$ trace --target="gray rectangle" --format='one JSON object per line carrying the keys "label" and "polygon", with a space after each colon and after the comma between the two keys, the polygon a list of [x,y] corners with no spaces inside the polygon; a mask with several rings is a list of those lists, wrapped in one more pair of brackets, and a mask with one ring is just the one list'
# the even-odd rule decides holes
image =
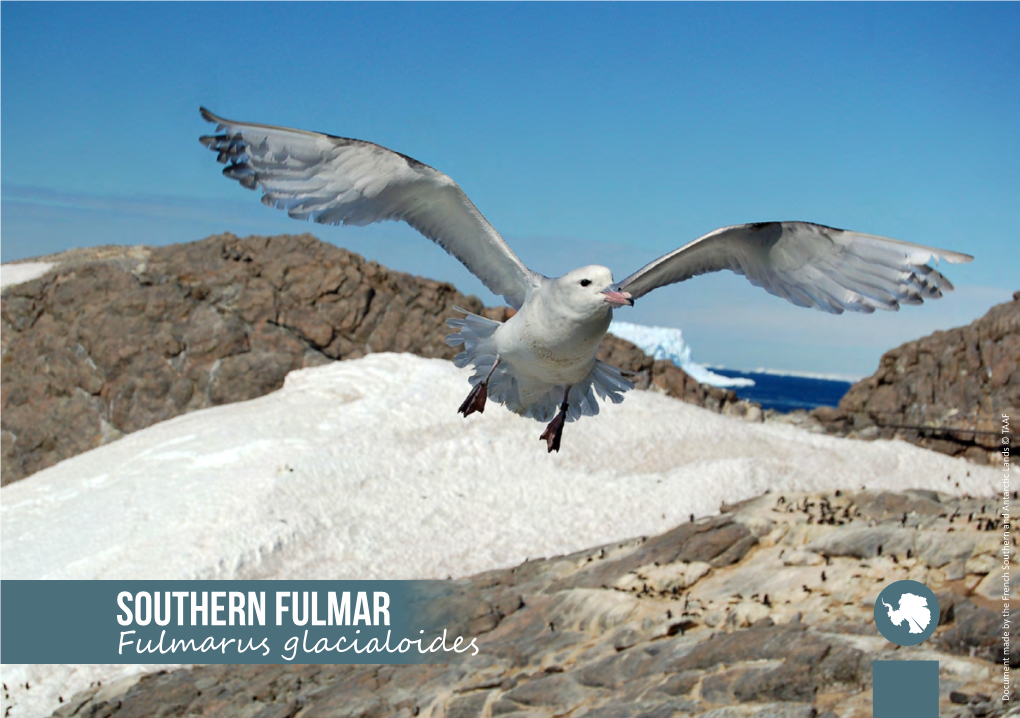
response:
{"label": "gray rectangle", "polygon": [[873,661],[873,718],[939,718],[939,661]]}

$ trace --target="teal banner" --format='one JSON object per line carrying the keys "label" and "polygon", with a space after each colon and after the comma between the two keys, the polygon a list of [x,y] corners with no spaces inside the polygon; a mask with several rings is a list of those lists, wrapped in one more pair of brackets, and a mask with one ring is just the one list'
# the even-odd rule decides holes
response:
{"label": "teal banner", "polygon": [[478,612],[478,600],[467,595],[465,585],[456,581],[2,581],[3,610],[0,616],[0,648],[5,663],[254,663],[386,664],[445,663],[478,654],[477,637],[468,635],[471,614]]}

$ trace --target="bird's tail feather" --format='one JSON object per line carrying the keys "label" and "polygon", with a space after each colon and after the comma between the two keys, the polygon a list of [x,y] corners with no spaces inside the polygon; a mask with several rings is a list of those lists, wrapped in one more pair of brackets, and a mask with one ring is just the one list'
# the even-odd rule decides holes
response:
{"label": "bird's tail feather", "polygon": [[[445,341],[450,346],[464,345],[464,350],[454,358],[454,363],[458,368],[462,368],[473,362],[477,365],[479,360],[490,355],[486,354],[475,354],[480,348],[479,343],[492,337],[500,323],[472,313],[454,305],[454,310],[465,314],[464,318],[448,318],[446,322],[447,326],[457,331],[446,336]],[[487,363],[490,370],[495,360],[495,355],[491,355],[491,359]]]}

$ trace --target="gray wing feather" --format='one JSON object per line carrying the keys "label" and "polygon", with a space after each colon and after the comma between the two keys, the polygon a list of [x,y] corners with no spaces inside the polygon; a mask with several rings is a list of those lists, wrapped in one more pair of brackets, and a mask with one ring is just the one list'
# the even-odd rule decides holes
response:
{"label": "gray wing feather", "polygon": [[337,225],[364,225],[386,220],[403,221],[456,257],[491,290],[517,309],[522,305],[534,276],[450,177],[414,159],[369,142],[305,131],[222,119],[202,107],[202,117],[218,124],[216,134],[200,137],[200,141],[217,154],[217,160],[226,165],[222,174],[249,189],[262,188],[262,203],[285,211],[293,218]]}
{"label": "gray wing feather", "polygon": [[846,310],[870,313],[876,309],[895,310],[902,304],[921,304],[925,298],[933,299],[954,288],[949,280],[927,263],[933,258],[941,258],[951,263],[965,263],[973,259],[970,255],[804,222],[766,222],[727,227],[716,230],[650,263],[616,285],[617,290],[629,292],[635,299],[659,287],[679,282],[704,273],[727,270],[743,275],[752,283],[799,306],[812,307],[838,314]]}

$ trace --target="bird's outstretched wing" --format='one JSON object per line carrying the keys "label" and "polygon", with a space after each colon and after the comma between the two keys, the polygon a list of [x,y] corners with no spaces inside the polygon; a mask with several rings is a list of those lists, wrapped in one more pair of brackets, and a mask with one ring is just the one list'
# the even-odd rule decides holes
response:
{"label": "bird's outstretched wing", "polygon": [[614,289],[629,292],[635,299],[659,287],[685,280],[697,275],[727,269],[745,276],[752,283],[799,306],[812,307],[837,314],[847,310],[870,313],[876,309],[895,310],[902,304],[921,304],[925,298],[937,298],[953,288],[949,280],[927,263],[932,257],[954,263],[965,263],[973,259],[970,255],[804,222],[765,222],[727,227],[716,230],[652,262],[619,283]]}
{"label": "bird's outstretched wing", "polygon": [[386,220],[404,221],[458,259],[491,290],[517,309],[523,304],[529,285],[533,282],[533,275],[450,177],[416,160],[369,142],[294,129],[226,120],[201,107],[202,118],[219,124],[215,135],[202,136],[199,141],[217,153],[219,162],[227,165],[222,174],[251,190],[261,187],[263,204],[287,211],[291,217],[327,224],[363,225]]}

